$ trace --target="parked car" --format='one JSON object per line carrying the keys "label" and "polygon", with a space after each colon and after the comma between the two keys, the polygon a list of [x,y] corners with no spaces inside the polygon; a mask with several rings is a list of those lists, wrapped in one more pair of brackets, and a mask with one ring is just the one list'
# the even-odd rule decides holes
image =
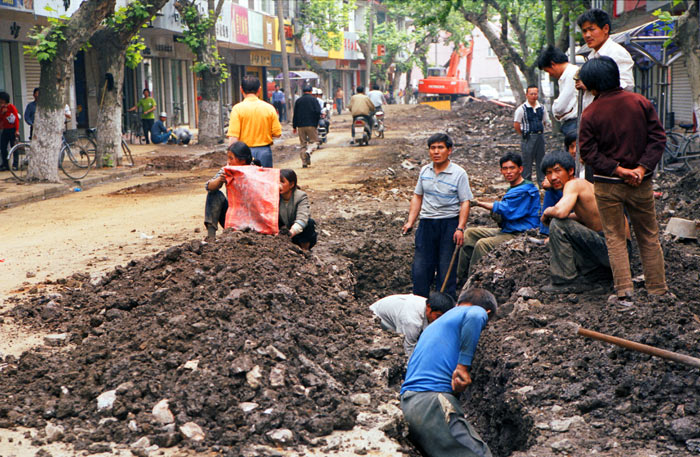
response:
{"label": "parked car", "polygon": [[482,84],[480,87],[479,93],[479,97],[482,98],[489,100],[496,99],[500,98],[499,97],[499,95],[498,90],[491,86]]}

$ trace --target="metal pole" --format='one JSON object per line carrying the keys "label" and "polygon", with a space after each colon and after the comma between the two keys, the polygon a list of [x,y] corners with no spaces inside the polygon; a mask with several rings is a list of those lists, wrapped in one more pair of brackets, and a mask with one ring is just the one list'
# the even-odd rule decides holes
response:
{"label": "metal pole", "polygon": [[292,114],[292,100],[291,87],[289,75],[289,65],[286,46],[286,38],[284,28],[284,18],[282,4],[284,0],[277,0],[277,11],[279,26],[279,35],[282,60],[283,80],[283,84],[285,95],[285,104],[287,120],[289,120]]}

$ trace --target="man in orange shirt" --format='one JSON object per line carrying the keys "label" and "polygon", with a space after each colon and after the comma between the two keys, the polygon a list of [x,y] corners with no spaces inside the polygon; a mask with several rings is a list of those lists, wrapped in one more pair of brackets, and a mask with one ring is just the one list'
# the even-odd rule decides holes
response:
{"label": "man in orange shirt", "polygon": [[248,75],[244,78],[241,85],[241,89],[244,95],[244,100],[234,106],[231,111],[227,136],[229,140],[229,146],[238,141],[245,143],[251,150],[254,159],[259,160],[263,167],[271,168],[273,164],[271,149],[273,138],[281,137],[281,125],[276,110],[271,104],[259,99],[256,95],[260,88],[260,82],[257,77]]}

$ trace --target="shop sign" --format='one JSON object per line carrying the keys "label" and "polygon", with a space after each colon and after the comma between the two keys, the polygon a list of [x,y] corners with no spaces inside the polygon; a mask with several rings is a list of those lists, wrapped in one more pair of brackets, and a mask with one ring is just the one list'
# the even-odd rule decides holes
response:
{"label": "shop sign", "polygon": [[275,18],[271,16],[263,15],[263,47],[266,49],[275,50],[276,36],[277,30],[275,26]]}
{"label": "shop sign", "polygon": [[342,59],[345,57],[344,54],[344,50],[343,46],[344,40],[343,41],[344,35],[342,31],[338,32],[340,33],[334,34],[333,33],[334,38],[335,36],[339,36],[340,40],[340,45],[338,49],[331,48],[328,52],[328,57],[332,59]]}
{"label": "shop sign", "polygon": [[27,36],[33,26],[33,24],[29,22],[23,22],[0,20],[0,40],[15,41],[27,41],[28,37]]}
{"label": "shop sign", "polygon": [[[52,17],[57,18],[64,15],[70,16],[77,11],[82,1],[80,0],[35,0],[31,1],[23,0],[9,1],[12,3],[21,3],[24,5],[24,9],[30,9],[28,4],[33,2],[34,13],[39,16]],[[5,5],[5,0],[1,0],[0,4]]]}
{"label": "shop sign", "polygon": [[227,42],[232,42],[232,34],[231,21],[223,19],[231,18],[231,0],[225,0],[222,7],[221,13],[218,18],[216,24],[216,32],[217,40]]}
{"label": "shop sign", "polygon": [[0,8],[10,8],[22,10],[27,11],[32,11],[34,4],[34,0],[0,0]]}
{"label": "shop sign", "polygon": [[183,32],[182,19],[179,13],[176,9],[173,2],[168,2],[160,11],[160,15],[157,15],[153,22],[154,27],[176,32]]}
{"label": "shop sign", "polygon": [[249,43],[263,46],[263,15],[260,13],[252,11],[248,11],[249,33]]}
{"label": "shop sign", "polygon": [[343,41],[344,45],[344,58],[352,60],[357,59],[361,59],[362,55],[361,51],[359,47],[357,33],[353,32],[345,32]]}
{"label": "shop sign", "polygon": [[271,56],[269,52],[265,51],[250,51],[250,66],[264,66],[268,67],[271,66]]}
{"label": "shop sign", "polygon": [[234,38],[235,42],[243,44],[249,44],[249,33],[248,10],[245,8],[238,5],[234,5],[233,10]]}
{"label": "shop sign", "polygon": [[270,66],[274,68],[281,68],[282,66],[282,56],[278,54],[272,54],[271,57],[271,62]]}
{"label": "shop sign", "polygon": [[348,60],[342,59],[340,60],[336,60],[336,69],[339,70],[348,70],[352,67],[350,67],[350,61]]}

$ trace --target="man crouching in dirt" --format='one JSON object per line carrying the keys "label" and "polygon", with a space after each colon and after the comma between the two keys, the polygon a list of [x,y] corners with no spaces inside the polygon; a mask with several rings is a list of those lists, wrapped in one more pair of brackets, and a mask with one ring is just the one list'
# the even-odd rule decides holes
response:
{"label": "man crouching in dirt", "polygon": [[556,205],[548,207],[543,213],[542,222],[549,225],[549,238],[551,283],[541,288],[542,292],[555,293],[605,292],[601,290],[600,280],[610,281],[611,273],[605,238],[602,233],[603,228],[594,193],[594,186],[587,180],[575,177],[575,163],[570,154],[562,151],[545,155],[541,165],[542,171],[554,190],[563,190],[563,195]]}
{"label": "man crouching in dirt", "polygon": [[379,319],[382,329],[389,330],[404,335],[404,347],[407,357],[411,356],[420,335],[429,324],[454,307],[454,299],[449,295],[438,292],[431,292],[429,298],[410,294],[391,295],[383,298],[372,304],[370,308]]}
{"label": "man crouching in dirt", "polygon": [[[469,184],[468,175],[464,169],[450,161],[453,145],[452,139],[445,133],[435,133],[427,141],[432,162],[421,169],[410,206],[408,218],[401,231],[404,235],[411,230],[420,215],[420,223],[415,236],[415,251],[412,269],[413,294],[428,297],[437,272],[437,289],[442,284],[447,274],[455,246],[462,245],[470,207],[470,201],[473,197]],[[446,283],[445,292],[456,298],[456,273],[453,268]]]}
{"label": "man crouching in dirt", "polygon": [[486,444],[467,421],[458,396],[471,382],[469,371],[482,330],[496,313],[498,306],[494,295],[483,289],[473,288],[463,292],[458,299],[458,305],[427,327],[423,332],[408,363],[406,377],[401,389],[401,408],[409,427],[409,437],[424,455],[431,457],[491,457],[492,453]]}

